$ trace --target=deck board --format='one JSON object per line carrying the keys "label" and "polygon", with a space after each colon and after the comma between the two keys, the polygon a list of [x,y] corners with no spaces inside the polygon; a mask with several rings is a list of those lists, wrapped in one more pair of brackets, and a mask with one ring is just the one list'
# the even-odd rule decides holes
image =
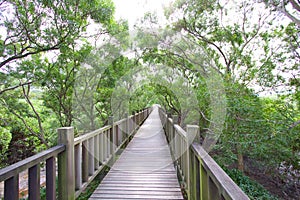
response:
{"label": "deck board", "polygon": [[182,195],[180,187],[167,142],[165,137],[160,119],[159,120],[158,108],[155,108],[148,118],[140,128],[132,140],[127,147],[122,153],[111,169],[94,192],[90,198],[90,200],[103,199],[161,199],[184,199]]}

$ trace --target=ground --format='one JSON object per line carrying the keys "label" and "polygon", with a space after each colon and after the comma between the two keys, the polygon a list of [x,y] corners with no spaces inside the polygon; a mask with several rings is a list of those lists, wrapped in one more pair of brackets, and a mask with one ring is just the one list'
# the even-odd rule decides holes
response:
{"label": "ground", "polygon": [[294,180],[292,185],[291,180],[286,180],[284,181],[279,178],[279,171],[276,171],[272,173],[274,174],[270,174],[264,171],[256,164],[257,162],[248,158],[249,159],[245,159],[245,163],[247,167],[245,174],[265,187],[269,192],[275,196],[279,197],[278,198],[286,200],[286,199],[291,200],[299,200],[300,192],[300,182],[299,179],[297,185]]}

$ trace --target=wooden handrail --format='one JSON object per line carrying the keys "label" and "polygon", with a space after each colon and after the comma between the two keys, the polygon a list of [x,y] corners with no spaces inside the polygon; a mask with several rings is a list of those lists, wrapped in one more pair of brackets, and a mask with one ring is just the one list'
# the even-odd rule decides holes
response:
{"label": "wooden handrail", "polygon": [[4,181],[4,200],[15,200],[19,199],[19,173],[20,173],[28,168],[29,180],[29,199],[40,199],[40,163],[46,161],[46,185],[48,186],[46,190],[46,195],[47,199],[53,199],[56,197],[55,192],[55,183],[56,169],[55,158],[61,153],[65,151],[65,145],[58,145],[21,161],[0,170],[0,182]]}
{"label": "wooden handrail", "polygon": [[214,160],[211,156],[208,155],[206,151],[202,148],[200,144],[194,143],[193,143],[191,147],[191,149],[198,160],[202,160],[201,165],[209,178],[207,183],[205,184],[213,184],[209,182],[211,181],[219,188],[223,190],[220,192],[217,191],[211,191],[212,195],[215,192],[216,192],[215,195],[220,196],[220,195],[225,199],[234,199],[238,200],[249,199],[239,187],[232,180],[222,169]]}
{"label": "wooden handrail", "polygon": [[56,157],[57,155],[65,150],[65,146],[63,145],[59,145],[54,147],[53,147],[38,154],[25,159],[0,170],[0,182],[7,180],[7,179],[12,177],[17,174],[21,173],[23,171],[40,163],[52,157]]}
{"label": "wooden handrail", "polygon": [[161,108],[159,112],[173,159],[178,171],[179,179],[184,183],[183,185],[188,195],[188,199],[197,200],[213,200],[217,199],[234,200],[249,200],[249,198],[236,184],[208,154],[198,143],[194,143],[193,140],[199,131],[199,127],[194,125],[187,125],[187,131],[184,131],[180,126],[175,123],[176,121],[169,117]]}
{"label": "wooden handrail", "polygon": [[[4,182],[4,200],[15,200],[19,199],[19,174],[23,171],[28,169],[29,178],[28,183],[29,186],[28,195],[29,200],[36,200],[40,199],[40,164],[46,161],[46,200],[52,200],[56,199],[56,173],[58,176],[58,198],[61,200],[75,199],[99,173],[107,165],[114,161],[115,155],[123,145],[127,143],[138,128],[148,116],[151,112],[151,108],[147,108],[130,116],[115,122],[112,121],[110,125],[104,127],[81,136],[74,139],[74,127],[64,127],[58,129],[58,145],[0,170],[0,182]],[[58,161],[57,173],[56,172],[56,156]]]}

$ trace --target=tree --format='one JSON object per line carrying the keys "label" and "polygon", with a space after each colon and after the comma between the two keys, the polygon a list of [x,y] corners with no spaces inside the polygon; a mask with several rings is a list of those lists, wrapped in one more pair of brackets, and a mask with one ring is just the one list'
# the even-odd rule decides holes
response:
{"label": "tree", "polygon": [[[114,8],[113,4],[110,0],[84,1],[34,1],[16,0],[12,1],[0,1],[0,13],[1,22],[0,26],[3,33],[0,39],[0,74],[1,78],[0,87],[0,93],[1,109],[14,116],[14,126],[19,128],[9,130],[23,138],[30,136],[32,141],[39,140],[30,146],[34,147],[33,151],[38,151],[42,148],[50,146],[54,137],[47,137],[53,134],[48,132],[50,130],[55,133],[54,127],[49,127],[49,123],[57,127],[56,123],[45,118],[43,111],[47,111],[48,116],[53,114],[47,108],[39,109],[41,106],[41,94],[36,101],[33,91],[36,90],[46,89],[44,96],[44,103],[57,114],[60,125],[70,125],[73,121],[71,98],[73,91],[73,82],[76,69],[84,56],[79,54],[84,52],[86,49],[87,38],[98,37],[105,33],[110,32],[115,34],[119,25],[113,18]],[[94,34],[87,33],[86,30],[90,24],[98,24],[100,28],[98,32]],[[15,134],[12,134],[12,142],[14,139]],[[46,126],[49,130],[44,130]]]}
{"label": "tree", "polygon": [[299,16],[300,10],[300,2],[297,0],[264,0],[266,6],[270,7],[276,11],[277,11],[283,14],[295,23],[299,28],[300,24],[300,20]]}

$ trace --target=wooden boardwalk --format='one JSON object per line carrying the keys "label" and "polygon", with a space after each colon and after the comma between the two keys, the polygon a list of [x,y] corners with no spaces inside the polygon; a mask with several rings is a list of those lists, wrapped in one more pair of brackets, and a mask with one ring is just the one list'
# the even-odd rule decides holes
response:
{"label": "wooden boardwalk", "polygon": [[184,199],[182,195],[180,187],[169,149],[159,116],[157,107],[156,107],[138,131],[132,140],[128,145],[119,158],[111,168],[109,172],[95,191],[90,198],[91,200],[100,199],[180,199]]}

